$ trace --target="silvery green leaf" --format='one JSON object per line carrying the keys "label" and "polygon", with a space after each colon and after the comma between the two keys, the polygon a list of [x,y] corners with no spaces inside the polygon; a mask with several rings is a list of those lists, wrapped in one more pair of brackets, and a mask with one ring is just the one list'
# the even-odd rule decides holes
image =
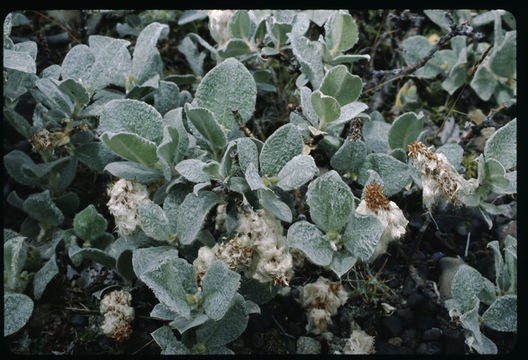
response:
{"label": "silvery green leaf", "polygon": [[248,53],[250,50],[249,45],[243,40],[234,38],[228,40],[222,47],[218,49],[218,53],[222,58],[236,57]]}
{"label": "silvery green leaf", "polygon": [[452,166],[456,169],[460,166],[463,156],[464,151],[462,147],[455,143],[446,143],[438,148],[435,152],[444,154]]}
{"label": "silvery green leaf", "polygon": [[179,207],[177,221],[176,219],[179,240],[181,244],[186,245],[191,244],[195,239],[212,207],[220,202],[219,198],[215,193],[208,191],[200,191],[197,196],[192,193],[188,194]]}
{"label": "silvery green leaf", "polygon": [[[199,52],[198,48],[194,42],[189,37],[185,37],[180,43],[177,48],[185,57],[194,75],[199,76],[203,76],[203,64],[206,57],[206,51]],[[193,76],[193,80],[195,79]]]}
{"label": "silvery green leaf", "polygon": [[175,337],[170,327],[165,325],[155,330],[150,334],[162,350],[162,355],[189,355],[190,353],[186,346]]}
{"label": "silvery green leaf", "polygon": [[[401,42],[402,58],[407,65],[413,65],[415,64],[427,55],[433,46],[424,35],[416,35],[407,38]],[[442,68],[437,64],[435,64],[435,56],[425,64],[425,65],[417,70],[415,74],[426,79],[433,78],[441,72]]]}
{"label": "silvery green leaf", "polygon": [[508,275],[503,271],[504,267],[504,260],[499,247],[499,242],[495,240],[488,243],[486,247],[492,249],[494,256],[494,265],[496,277],[495,281],[498,288],[504,290],[508,289],[510,278],[504,275]]}
{"label": "silvery green leaf", "polygon": [[111,269],[115,267],[115,259],[107,254],[106,252],[100,249],[96,248],[82,248],[76,247],[78,248],[72,248],[69,254],[70,258],[82,258],[91,260],[91,261],[99,263]]}
{"label": "silvery green leaf", "polygon": [[157,148],[155,143],[146,139],[143,137],[134,133],[126,132],[122,132],[118,133],[103,133],[101,138],[103,142],[111,151],[125,159],[142,164],[147,167],[153,167],[158,160],[157,154],[156,152]]}
{"label": "silvery green leaf", "polygon": [[423,117],[418,117],[414,112],[408,112],[397,117],[392,124],[388,134],[388,141],[391,149],[401,148],[407,151],[408,145],[417,140],[418,137],[423,128]]}
{"label": "silvery green leaf", "polygon": [[473,88],[479,97],[484,101],[488,101],[493,93],[497,84],[495,80],[494,75],[489,71],[487,67],[483,66],[479,66],[470,84],[471,88]]}
{"label": "silvery green leaf", "polygon": [[52,109],[60,110],[66,114],[71,114],[74,109],[74,104],[71,98],[61,90],[55,82],[47,78],[43,78],[45,79],[40,79],[35,82],[35,86],[40,90],[45,97]]}
{"label": "silvery green leaf", "polygon": [[324,234],[314,225],[306,221],[298,221],[289,227],[287,234],[287,243],[289,247],[295,248],[301,250],[308,258],[313,263],[322,266],[326,266],[331,263],[334,252],[332,249],[328,240],[324,238]]}
{"label": "silvery green leaf", "polygon": [[39,79],[35,74],[20,72],[15,71],[10,74],[8,78],[4,81],[3,86],[3,90],[4,96],[13,102],[17,99],[24,94],[28,92],[28,89],[33,88],[35,82]]}
{"label": "silvery green leaf", "polygon": [[470,345],[470,348],[474,348],[479,354],[497,354],[497,348],[494,343],[483,334],[481,333],[479,325],[478,316],[478,300],[471,308],[471,309],[460,316],[460,320],[463,328],[468,330],[473,339],[468,345]]}
{"label": "silvery green leaf", "polygon": [[506,173],[504,168],[500,162],[492,158],[490,158],[485,160],[485,167],[486,175],[484,179],[485,183],[489,184],[492,190],[497,193],[501,193],[510,188],[510,183],[506,177]]}
{"label": "silvery green leaf", "polygon": [[226,145],[226,137],[222,129],[216,120],[213,113],[207,109],[203,108],[192,108],[187,105],[184,106],[187,117],[192,123],[198,131],[207,141],[213,153],[218,156],[222,151]]}
{"label": "silvery green leaf", "polygon": [[358,101],[355,101],[340,107],[342,108],[338,119],[328,124],[326,128],[329,129],[342,125],[347,122],[357,117],[364,111],[368,108],[368,105]]}
{"label": "silvery green leaf", "polygon": [[177,150],[174,156],[173,162],[177,163],[183,159],[188,149],[189,145],[189,135],[187,132],[183,123],[182,114],[182,108],[180,107],[170,111],[166,113],[163,119],[163,123],[172,127],[176,128],[178,132],[178,141]]}
{"label": "silvery green leaf", "polygon": [[342,171],[351,171],[356,172],[358,168],[364,160],[367,154],[367,148],[365,144],[362,140],[350,141],[352,140],[345,140],[342,145],[339,149],[332,157],[330,161],[333,168]]}
{"label": "silvery green leaf", "polygon": [[234,116],[232,110],[237,110],[243,122],[247,122],[251,117],[255,109],[256,97],[257,90],[255,82],[251,74],[242,63],[233,58],[228,58],[208,72],[201,81],[196,91],[195,97],[197,106],[205,108],[211,111],[219,124],[229,129],[231,129],[239,126],[238,122]]}
{"label": "silvery green leaf", "polygon": [[311,98],[312,92],[307,86],[303,86],[299,88],[300,101],[303,115],[313,126],[317,127],[319,123],[319,119],[313,108],[311,102]]}
{"label": "silvery green leaf", "polygon": [[347,11],[340,10],[332,15],[325,24],[325,40],[332,56],[333,57],[341,51],[345,51],[353,47],[358,42],[358,27],[355,21]]}
{"label": "silvery green leaf", "polygon": [[202,280],[202,289],[203,306],[206,314],[213,320],[220,320],[227,312],[237,291],[240,284],[241,275],[229,269],[223,261],[217,260],[210,265]]}
{"label": "silvery green leaf", "polygon": [[487,305],[491,305],[497,298],[495,283],[494,285],[490,280],[485,277],[482,277],[483,283],[483,287],[481,291],[478,295],[479,300],[483,303]]}
{"label": "silvery green leaf", "polygon": [[250,163],[245,172],[245,178],[251,190],[266,189],[268,189],[261,178],[254,164],[255,163]]}
{"label": "silvery green leaf", "polygon": [[299,188],[313,178],[318,173],[318,169],[312,157],[308,155],[297,155],[285,164],[277,175],[278,180],[277,185],[282,189],[287,191]]}
{"label": "silvery green leaf", "polygon": [[243,171],[246,171],[249,165],[249,164],[253,163],[258,169],[259,154],[258,149],[256,143],[252,139],[248,138],[240,138],[236,140],[238,155],[238,161],[240,166]]}
{"label": "silvery green leaf", "polygon": [[377,153],[387,153],[391,150],[388,141],[388,134],[392,126],[384,121],[371,120],[364,122],[362,130],[363,138],[368,146],[371,150]]}
{"label": "silvery green leaf", "polygon": [[377,217],[373,215],[369,215],[365,216],[354,212],[350,218],[343,235],[344,244],[347,250],[353,255],[366,262],[372,255],[384,230],[383,225]]}
{"label": "silvery green leaf", "polygon": [[111,84],[122,87],[125,87],[125,79],[131,74],[132,68],[132,61],[131,56],[127,48],[130,44],[129,40],[115,39],[110,37],[98,35],[91,35],[88,39],[89,46],[94,56],[95,60],[91,68],[88,84],[94,91],[102,89]]}
{"label": "silvery green leaf", "polygon": [[157,144],[161,142],[163,134],[163,127],[162,118],[158,111],[153,107],[144,102],[131,99],[116,99],[108,102],[103,108],[99,122],[99,130],[104,133],[105,132],[117,133],[124,132],[134,133],[151,141]]}
{"label": "silvery green leaf", "polygon": [[178,163],[175,168],[178,173],[186,179],[191,182],[198,183],[209,181],[212,177],[204,171],[204,168],[207,164],[200,160],[196,159],[187,159]]}
{"label": "silvery green leaf", "polygon": [[3,62],[4,68],[34,74],[36,73],[36,64],[34,59],[29,53],[7,49],[4,49]]}
{"label": "silvery green leaf", "polygon": [[489,139],[488,139],[484,148],[484,155],[487,160],[492,158],[500,162],[503,167],[508,170],[516,166],[517,162],[517,123],[516,119],[513,119],[491,135]]}
{"label": "silvery green leaf", "polygon": [[133,250],[133,255],[132,259],[133,269],[137,277],[140,278],[144,273],[153,269],[159,264],[169,259],[178,259],[178,251],[176,248],[168,246],[153,246],[155,247],[139,248]]}
{"label": "silvery green leaf", "polygon": [[247,10],[237,10],[231,17],[228,24],[229,30],[232,37],[240,39],[244,39],[248,40],[250,36],[251,25],[251,20]]}
{"label": "silvery green leaf", "polygon": [[343,55],[339,55],[335,56],[332,60],[332,63],[353,63],[360,60],[365,60],[369,61],[371,59],[370,55],[366,54],[354,54],[352,55],[347,54]]}
{"label": "silvery green leaf", "polygon": [[504,39],[500,45],[494,49],[489,59],[489,68],[497,75],[508,78],[515,76],[517,67],[516,58],[517,34],[516,29],[505,33]]}
{"label": "silvery green leaf", "polygon": [[449,22],[445,15],[446,11],[445,10],[433,9],[427,9],[429,10],[424,10],[424,12],[428,18],[442,29],[443,31],[448,32],[450,31]]}
{"label": "silvery green leaf", "polygon": [[34,304],[31,298],[26,295],[17,293],[5,292],[4,295],[4,336],[8,336],[17,332],[28,322],[33,312]]}
{"label": "silvery green leaf", "polygon": [[[186,319],[183,317],[176,315],[169,324],[171,327],[175,328],[182,334],[188,330],[195,327],[201,325],[206,322],[209,318],[206,314],[201,313],[197,314],[191,314],[191,319]],[[161,305],[163,304],[158,304]]]}
{"label": "silvery green leaf", "polygon": [[307,194],[307,203],[310,208],[310,214],[313,221],[319,228],[325,232],[332,230],[338,232],[344,227],[350,214],[353,210],[354,196],[348,185],[344,182],[335,170],[331,170],[317,178],[309,184]]}
{"label": "silvery green leaf", "polygon": [[[150,313],[150,317],[153,317],[158,319],[167,320],[172,320],[179,317],[177,313],[172,311],[162,303],[159,303],[155,305]],[[181,318],[184,319],[186,318]]]}
{"label": "silvery green leaf", "polygon": [[258,198],[263,208],[264,208],[275,216],[279,219],[288,223],[292,221],[292,213],[290,207],[279,198],[272,190],[266,189],[258,189],[257,192]]}
{"label": "silvery green leaf", "polygon": [[335,10],[304,10],[303,12],[309,17],[312,22],[314,22],[317,26],[322,27],[328,19],[331,16],[337,11]]}
{"label": "silvery green leaf", "polygon": [[27,175],[22,171],[24,167],[28,168],[32,168],[36,165],[33,161],[25,152],[18,150],[13,150],[4,156],[3,159],[4,165],[10,177],[19,183],[28,186],[33,187],[37,186],[43,182],[43,180],[33,176]]}
{"label": "silvery green leaf", "polygon": [[444,80],[441,85],[443,89],[444,89],[451,95],[459,88],[464,84],[467,79],[468,75],[468,69],[465,63],[454,66],[449,73],[449,77]]}
{"label": "silvery green leaf", "polygon": [[150,200],[149,202],[145,204],[138,208],[138,214],[140,222],[141,229],[145,232],[146,235],[160,241],[169,241],[170,237],[170,231],[169,222],[165,213],[162,208]]}
{"label": "silvery green leaf", "polygon": [[72,79],[80,82],[85,86],[86,86],[92,70],[92,68],[95,62],[95,57],[89,47],[83,44],[79,44],[71,48],[64,58],[61,67],[61,74],[63,79]]}
{"label": "silvery green leaf", "polygon": [[358,181],[362,184],[364,184],[368,177],[368,170],[370,169],[376,171],[380,176],[385,184],[384,191],[386,196],[391,196],[397,193],[409,182],[410,174],[409,166],[405,163],[402,162],[387,154],[381,153],[370,153],[365,159],[365,160],[358,170]]}
{"label": "silvery green leaf", "polygon": [[42,267],[37,273],[36,271],[33,281],[33,293],[36,300],[40,299],[45,289],[48,284],[55,276],[59,271],[58,267],[56,263],[55,255],[53,255]]}
{"label": "silvery green leaf", "polygon": [[458,269],[453,277],[451,284],[451,291],[452,297],[458,301],[461,304],[463,312],[468,311],[472,305],[473,298],[479,294],[483,287],[482,275],[475,269],[467,265],[463,264]]}
{"label": "silvery green leaf", "polygon": [[357,260],[357,257],[350,254],[344,251],[338,251],[340,252],[335,252],[331,262],[328,267],[330,269],[340,278],[352,268],[355,264]]}
{"label": "silvery green leaf", "polygon": [[295,125],[291,124],[286,124],[277,129],[274,133],[269,136],[265,142],[260,154],[260,160],[261,174],[264,175],[273,176],[277,175],[282,167],[295,156],[301,154],[304,144],[300,133]]}
{"label": "silvery green leaf", "polygon": [[201,20],[207,17],[208,15],[208,11],[206,10],[185,10],[179,18],[178,21],[178,25],[181,26],[191,22]]}
{"label": "silvery green leaf", "polygon": [[23,208],[25,212],[38,221],[49,226],[57,226],[63,223],[64,219],[64,215],[52,200],[49,189],[39,193],[33,193],[24,201]]}
{"label": "silvery green leaf", "polygon": [[319,88],[324,76],[324,69],[322,61],[323,51],[322,46],[319,42],[310,40],[303,36],[292,36],[290,33],[290,41],[293,53],[299,63],[302,72],[310,81],[314,89]]}
{"label": "silvery green leaf", "polygon": [[196,337],[198,342],[204,344],[208,348],[213,348],[222,346],[234,340],[240,336],[246,328],[249,316],[244,298],[239,294],[235,294],[232,305],[223,318],[217,321],[213,320],[210,320],[205,323],[196,330]]}
{"label": "silvery green leaf", "polygon": [[334,97],[325,95],[321,91],[317,90],[312,93],[310,98],[312,107],[317,115],[319,119],[319,128],[324,129],[326,124],[336,120],[339,118],[341,112],[339,103]]}
{"label": "silvery green leaf", "polygon": [[259,306],[254,302],[250,300],[246,300],[246,305],[248,313],[249,314],[261,314],[261,310]]}
{"label": "silvery green leaf", "polygon": [[179,148],[180,138],[179,134],[178,129],[169,125],[165,125],[163,131],[163,139],[160,145],[157,147],[156,152],[157,156],[163,167],[163,172],[166,179],[170,180],[172,176],[172,168],[174,164]]}
{"label": "silvery green leaf", "polygon": [[[166,259],[156,264],[138,276],[154,293],[157,299],[171,310],[186,318],[190,317],[191,308],[187,301],[187,295],[193,295],[197,290],[195,275],[195,271],[192,265],[182,258],[174,258],[170,259]],[[133,259],[137,253],[134,252]]]}
{"label": "silvery green leaf", "polygon": [[90,97],[83,85],[76,81],[72,79],[66,79],[60,83],[59,88],[62,92],[68,95],[72,101],[74,101],[77,106],[82,105],[86,105],[90,101]]}
{"label": "silvery green leaf", "polygon": [[128,161],[119,161],[115,162],[111,162],[104,167],[104,170],[109,172],[113,175],[119,178],[123,178],[130,181],[136,181],[140,183],[149,183],[154,182],[163,178],[163,173],[157,170],[147,168],[139,163]]}
{"label": "silvery green leaf", "polygon": [[155,22],[146,26],[139,35],[136,41],[132,58],[132,70],[131,74],[134,76],[136,84],[142,84],[151,77],[156,74],[160,74],[162,70],[162,63],[159,52],[156,47],[158,39],[166,37],[169,32],[169,26]]}
{"label": "silvery green leaf", "polygon": [[4,268],[4,285],[7,290],[18,290],[19,285],[19,275],[23,268],[27,257],[27,247],[25,243],[25,237],[17,236],[4,242],[3,250]]}
{"label": "silvery green leaf", "polygon": [[107,222],[103,215],[99,214],[93,204],[90,204],[84,209],[75,215],[73,222],[73,227],[76,235],[82,239],[89,242],[93,241],[101,235],[106,230],[107,226]]}
{"label": "silvery green leaf", "polygon": [[180,101],[179,97],[180,93],[180,90],[177,84],[173,82],[161,80],[159,83],[159,87],[153,92],[154,102],[154,106],[162,116],[169,111],[176,108],[180,105]]}

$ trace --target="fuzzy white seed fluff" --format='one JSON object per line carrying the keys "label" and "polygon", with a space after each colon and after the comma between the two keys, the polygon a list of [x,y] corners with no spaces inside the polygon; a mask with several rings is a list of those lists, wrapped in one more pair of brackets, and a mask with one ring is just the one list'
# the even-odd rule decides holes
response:
{"label": "fuzzy white seed fluff", "polygon": [[235,12],[232,10],[209,10],[208,14],[209,22],[209,27],[210,33],[214,40],[220,45],[222,45],[227,42],[230,38],[230,34],[228,24],[231,17]]}
{"label": "fuzzy white seed fluff", "polygon": [[131,235],[139,224],[138,208],[149,201],[149,193],[145,185],[129,181],[124,179],[120,179],[112,186],[108,190],[108,194],[110,198],[107,204],[110,213],[114,216],[116,227],[120,235],[125,236]]}
{"label": "fuzzy white seed fluff", "polygon": [[377,257],[386,252],[386,251],[390,242],[400,239],[406,232],[406,228],[408,221],[405,217],[401,209],[392,201],[389,202],[389,210],[381,209],[374,211],[369,208],[365,200],[362,200],[356,209],[356,212],[363,215],[374,215],[379,219],[383,227],[383,231],[373,254],[369,260],[369,262],[374,261]]}

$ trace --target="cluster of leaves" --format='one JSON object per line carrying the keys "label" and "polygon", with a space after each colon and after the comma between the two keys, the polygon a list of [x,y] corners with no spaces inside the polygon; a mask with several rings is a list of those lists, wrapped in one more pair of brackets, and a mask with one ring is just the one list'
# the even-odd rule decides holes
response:
{"label": "cluster of leaves", "polygon": [[[73,265],[79,267],[83,260],[94,261],[116,270],[127,286],[147,285],[159,301],[150,314],[169,323],[151,334],[165,354],[232,353],[226,346],[245,330],[249,316],[274,295],[277,288],[245,278],[220,261],[213,262],[199,283],[192,263],[200,246],[210,246],[236,233],[239,205],[244,198],[254,209],[264,209],[285,223],[288,247],[299,249],[311,262],[342,276],[358,261],[368,262],[384,230],[378,217],[355,212],[361,193],[351,191],[375,182],[383,186],[386,197],[401,196],[421,189],[420,176],[406,153],[408,145],[425,137],[423,113],[406,112],[388,123],[378,111],[367,113],[368,105],[358,100],[363,90],[362,79],[351,72],[355,63],[371,59],[368,55],[351,53],[359,38],[357,23],[348,11],[237,10],[231,13],[222,34],[210,26],[213,45],[196,33],[188,33],[177,46],[193,74],[165,74],[157,42],[171,35],[169,25],[156,21],[163,13],[129,17],[116,28],[121,36],[138,36],[131,51],[131,41],[99,35],[89,35],[88,44],[73,45],[60,65],[52,65],[36,74],[36,42],[13,43],[9,36],[15,19],[23,14],[9,14],[4,23],[4,118],[31,143],[41,162],[16,149],[4,156],[4,166],[12,179],[37,191],[23,200],[14,190],[7,197],[8,203],[29,215],[18,231],[4,231],[4,267],[6,336],[22,328],[31,315],[33,302],[24,292],[28,279],[27,268],[39,269],[33,276],[34,299],[38,299],[58,271],[54,250],[62,240]],[[152,190],[151,199],[138,209],[139,226],[131,236],[116,235],[107,231],[109,221],[91,204],[79,212],[80,196],[70,189],[78,170],[79,163],[96,173],[145,184]],[[466,206],[478,208],[492,227],[492,216],[502,211],[488,200],[516,192],[516,123],[514,119],[491,136],[478,160],[478,188],[463,200]],[[495,21],[495,47],[486,66],[479,67],[470,85],[483,100],[511,101],[515,96],[515,31],[502,33],[499,12],[488,12],[471,19],[477,22]],[[247,127],[256,114],[257,101],[266,93],[278,93],[284,84],[273,83],[282,69],[273,66],[273,60],[289,58],[288,66],[298,73],[292,95],[300,105],[287,120],[261,141]],[[488,46],[484,42],[470,49],[464,36],[451,40],[451,49],[441,50],[416,74],[427,80],[446,70],[450,73],[442,87],[451,94],[463,83]],[[405,40],[403,62],[413,64],[431,49],[428,39],[418,36]],[[225,234],[208,228],[211,213],[220,204],[226,205]],[[458,170],[465,149],[451,142],[438,148]],[[178,27],[208,17],[207,11],[184,11],[177,22]],[[35,104],[31,122],[17,111],[17,105],[31,101]],[[27,256],[29,240],[38,259],[29,268]],[[306,189],[306,202],[297,207],[295,194]],[[316,41],[311,39],[313,23],[323,30]],[[497,83],[485,82],[486,76],[495,76]],[[177,329],[182,339],[177,339],[171,329]]]}
{"label": "cluster of leaves", "polygon": [[[445,307],[457,317],[466,333],[466,341],[470,347],[474,349],[480,354],[497,354],[497,346],[481,332],[480,327],[483,325],[495,330],[505,332],[517,332],[517,239],[509,235],[504,240],[503,256],[500,250],[499,242],[495,240],[488,243],[488,248],[492,249],[494,254],[496,279],[494,283],[482,275],[475,269],[468,265],[461,265],[453,276],[451,284],[452,298],[445,301]],[[481,303],[487,306],[484,312],[480,311]]]}

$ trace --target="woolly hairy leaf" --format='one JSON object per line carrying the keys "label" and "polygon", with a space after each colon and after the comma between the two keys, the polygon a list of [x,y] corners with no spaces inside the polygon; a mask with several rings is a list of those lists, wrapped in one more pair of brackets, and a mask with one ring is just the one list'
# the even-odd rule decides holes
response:
{"label": "woolly hairy leaf", "polygon": [[505,33],[504,39],[500,45],[494,49],[493,53],[490,55],[489,62],[490,69],[496,74],[500,76],[508,78],[514,76],[516,73],[517,66],[516,65],[516,61],[517,33],[514,29],[514,31],[510,31]]}
{"label": "woolly hairy leaf", "polygon": [[246,328],[249,316],[247,310],[245,299],[239,294],[236,294],[233,300],[232,306],[228,310],[223,318],[217,321],[213,320],[208,321],[196,330],[196,337],[198,342],[204,344],[208,349],[222,346],[234,340],[240,336]]}
{"label": "woolly hairy leaf", "polygon": [[516,119],[513,119],[491,135],[489,139],[488,139],[484,148],[484,155],[487,160],[492,158],[500,162],[505,169],[508,170],[516,166],[517,156],[517,123]]}
{"label": "woolly hairy leaf", "polygon": [[250,51],[249,45],[243,40],[234,38],[228,40],[218,51],[219,55],[224,58],[235,57],[245,54]]}
{"label": "woolly hairy leaf", "polygon": [[165,325],[150,333],[150,334],[158,345],[160,346],[163,355],[189,355],[190,353],[186,346],[175,337],[170,327]]}
{"label": "woolly hairy leaf", "polygon": [[90,204],[84,209],[75,215],[73,223],[73,227],[76,235],[82,239],[89,242],[93,241],[105,232],[107,226],[107,222],[103,215],[99,214],[93,204]]}
{"label": "woolly hairy leaf", "polygon": [[345,171],[352,171],[356,172],[358,168],[364,160],[367,154],[367,148],[365,144],[362,140],[351,141],[346,139],[338,150],[332,157],[330,162],[333,168],[338,170]]}
{"label": "woolly hairy leaf", "polygon": [[245,172],[245,178],[251,190],[266,189],[268,189],[267,188],[260,176],[254,164],[255,163],[250,163]]}
{"label": "woolly hairy leaf", "polygon": [[177,128],[165,124],[163,131],[163,140],[156,150],[157,157],[162,164],[163,168],[163,172],[166,179],[170,180],[172,176],[172,167],[179,152],[180,136]]}
{"label": "woolly hairy leaf", "polygon": [[49,189],[39,193],[33,193],[23,202],[23,210],[36,220],[49,226],[59,226],[64,220],[64,215],[52,200]]}
{"label": "woolly hairy leaf", "polygon": [[134,133],[142,137],[155,143],[160,143],[163,135],[163,127],[162,118],[158,111],[153,107],[144,102],[131,99],[117,99],[109,101],[103,108],[100,117],[99,126],[100,132],[108,132],[116,134],[122,132]]}
{"label": "woolly hairy leaf", "polygon": [[64,58],[61,67],[61,74],[63,79],[71,79],[82,82],[82,84],[86,84],[90,76],[95,59],[94,55],[88,46],[83,44],[79,44],[71,48]]}
{"label": "woolly hairy leaf", "polygon": [[164,241],[168,241],[169,239],[170,231],[169,222],[165,213],[162,208],[150,200],[149,202],[139,207],[138,212],[140,222],[140,226],[147,236],[151,237],[157,240]]}
{"label": "woolly hairy leaf", "polygon": [[178,210],[177,227],[179,239],[182,245],[186,245],[191,244],[195,239],[203,224],[208,213],[214,205],[218,204],[220,200],[217,195],[209,191],[200,191],[197,196],[192,193],[188,194],[180,206]]}
{"label": "woolly hairy leaf", "polygon": [[105,133],[102,136],[103,143],[112,151],[116,154],[128,160],[140,163],[147,167],[152,167],[157,161],[156,144],[136,134],[132,133],[121,132],[117,134]]}
{"label": "woolly hairy leaf", "polygon": [[210,175],[205,172],[204,169],[207,165],[207,164],[200,160],[196,159],[187,159],[178,163],[175,168],[178,173],[186,179],[191,182],[198,183],[206,182],[210,180]]}
{"label": "woolly hairy leaf", "polygon": [[125,80],[131,72],[132,68],[132,61],[130,53],[127,48],[130,44],[128,40],[119,39],[98,35],[91,35],[88,39],[90,50],[94,56],[95,60],[91,68],[90,76],[88,82],[89,86],[95,91],[104,88],[110,84],[122,87],[125,87]]}
{"label": "woolly hairy leaf", "polygon": [[3,64],[4,68],[10,69],[27,73],[36,74],[36,66],[35,59],[29,54],[25,52],[20,51],[16,51],[4,48],[3,60]]}
{"label": "woolly hairy leaf", "polygon": [[6,239],[3,247],[4,271],[4,285],[7,290],[16,290],[19,286],[18,277],[24,266],[27,256],[27,247],[25,243],[25,237],[17,236],[8,240]]}
{"label": "woolly hairy leaf", "polygon": [[288,229],[287,236],[287,240],[288,246],[301,250],[308,258],[312,263],[322,266],[326,266],[331,263],[334,252],[331,248],[328,240],[324,238],[324,234],[314,225],[306,221],[300,221],[295,223]]}
{"label": "woolly hairy leaf", "polygon": [[452,297],[460,303],[462,307],[462,311],[467,311],[471,304],[472,304],[473,298],[479,294],[483,287],[482,275],[475,269],[467,265],[461,265],[458,269],[453,277],[451,284],[451,289]]}
{"label": "woolly hairy leaf", "polygon": [[358,99],[362,89],[362,81],[360,77],[350,73],[345,65],[337,65],[328,71],[325,76],[321,85],[320,90],[323,94],[334,97],[338,102],[341,107]]}
{"label": "woolly hairy leaf", "polygon": [[388,139],[391,149],[401,148],[407,151],[408,145],[415,141],[418,137],[423,127],[423,117],[418,117],[414,112],[410,112],[401,115],[394,120],[388,134]]}
{"label": "woolly hairy leaf", "polygon": [[353,47],[358,42],[358,26],[352,16],[345,11],[340,11],[335,13],[325,24],[325,39],[332,55],[335,56],[340,51],[345,51]]}
{"label": "woolly hairy leaf", "polygon": [[239,126],[238,122],[231,111],[234,109],[238,111],[243,122],[249,121],[255,109],[256,97],[257,90],[255,82],[251,74],[242,63],[233,58],[228,58],[208,72],[201,81],[196,91],[196,100],[197,106],[205,108],[212,112],[217,122],[229,129],[235,128]]}
{"label": "woolly hairy leaf", "polygon": [[23,327],[29,320],[33,312],[34,304],[29,296],[22,294],[5,292],[4,295],[4,336],[8,336],[15,333]]}
{"label": "woolly hairy leaf", "polygon": [[159,38],[166,37],[169,32],[169,26],[155,22],[146,26],[139,35],[136,41],[132,58],[132,74],[135,79],[137,85],[142,84],[157,74],[161,74],[162,68],[162,64],[159,52],[156,47],[156,44]]}
{"label": "woolly hairy leaf", "polygon": [[365,160],[358,170],[358,181],[363,184],[368,178],[368,170],[370,169],[376,171],[383,181],[385,186],[384,189],[385,195],[392,196],[398,192],[408,183],[410,175],[409,166],[402,162],[387,154],[381,153],[370,153],[365,159]]}
{"label": "woolly hairy leaf", "polygon": [[261,174],[271,176],[277,175],[283,166],[295,156],[301,154],[304,144],[300,133],[295,125],[291,124],[286,124],[277,129],[265,142],[260,154],[260,160]]}
{"label": "woolly hairy leaf", "polygon": [[55,255],[53,255],[35,275],[33,282],[33,293],[36,300],[40,299],[46,287],[59,271],[56,261]]}
{"label": "woolly hairy leaf", "polygon": [[278,196],[271,190],[267,189],[261,189],[257,191],[258,198],[263,208],[264,208],[281,220],[290,223],[292,220],[292,213],[290,208],[287,204],[280,200]]}
{"label": "woolly hairy leaf", "polygon": [[314,89],[319,88],[324,76],[324,69],[322,61],[323,52],[321,43],[316,41],[312,41],[303,36],[297,36],[290,34],[289,37],[293,53],[299,63],[302,72],[310,81]]}
{"label": "woolly hairy leaf", "polygon": [[224,262],[217,260],[212,263],[205,274],[202,280],[203,298],[204,302],[203,304],[205,312],[211,319],[218,320],[222,318],[228,310],[240,284],[240,280],[241,276],[237,273],[230,270]]}
{"label": "woolly hairy leaf", "polygon": [[335,170],[331,170],[316,179],[310,183],[306,196],[310,211],[311,218],[318,227],[325,232],[332,230],[339,232],[345,225],[351,212],[353,211],[353,202],[354,197],[349,187],[341,178]]}
{"label": "woolly hairy leaf", "polygon": [[297,155],[285,164],[276,177],[278,178],[277,186],[287,191],[297,189],[309,181],[318,173],[318,169],[312,157],[308,155]]}
{"label": "woolly hairy leaf", "polygon": [[364,216],[357,213],[354,213],[350,218],[343,236],[344,244],[347,249],[353,255],[360,258],[361,260],[366,261],[371,257],[383,232],[383,226],[376,216],[370,215]]}
{"label": "woolly hairy leaf", "polygon": [[[139,275],[139,278],[152,290],[159,301],[171,310],[184,317],[189,318],[191,309],[190,305],[186,301],[187,295],[193,295],[198,289],[196,284],[195,271],[192,265],[185,260],[180,258],[166,258]],[[133,259],[136,255],[136,251],[134,251]]]}
{"label": "woolly hairy leaf", "polygon": [[214,154],[220,154],[222,149],[226,146],[226,138],[222,129],[216,120],[213,113],[207,109],[203,108],[192,108],[186,104],[185,109],[187,117],[192,123],[198,131],[207,141]]}
{"label": "woolly hairy leaf", "polygon": [[482,315],[485,325],[497,331],[512,332],[517,332],[517,295],[505,295],[496,299]]}
{"label": "woolly hairy leaf", "polygon": [[141,164],[130,161],[118,161],[107,164],[104,169],[109,172],[113,175],[119,178],[123,178],[130,181],[136,181],[140,183],[149,183],[154,182],[163,178],[163,173],[157,170],[147,168]]}
{"label": "woolly hairy leaf", "polygon": [[312,93],[310,98],[312,107],[317,115],[319,119],[319,128],[324,129],[326,124],[338,119],[340,115],[340,106],[338,102],[334,97],[325,95],[321,91],[317,90]]}
{"label": "woolly hairy leaf", "polygon": [[340,252],[335,252],[331,262],[327,268],[331,269],[339,278],[349,271],[355,264],[357,260],[357,257],[350,254],[344,251],[338,251]]}
{"label": "woolly hairy leaf", "polygon": [[152,269],[160,263],[165,261],[167,259],[174,259],[178,258],[178,251],[176,248],[168,246],[157,246],[155,247],[141,248],[133,250],[133,255],[132,259],[133,269],[137,277],[140,278],[142,274]]}

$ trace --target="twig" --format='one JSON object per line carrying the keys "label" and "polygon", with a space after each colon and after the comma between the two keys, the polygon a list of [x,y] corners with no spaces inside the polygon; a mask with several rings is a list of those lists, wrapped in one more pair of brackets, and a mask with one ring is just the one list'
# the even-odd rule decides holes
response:
{"label": "twig", "polygon": [[41,12],[33,10],[30,10],[34,13],[44,18],[60,27],[60,28],[68,34],[71,38],[79,43],[81,43],[81,41],[74,36],[68,29],[58,22],[54,20],[45,14]]}
{"label": "twig", "polygon": [[490,110],[486,119],[482,123],[473,125],[471,127],[467,134],[459,140],[459,145],[464,145],[474,136],[479,135],[482,129],[491,126],[495,127],[497,129],[501,127],[502,125],[495,122],[493,119],[496,113],[497,113],[507,107],[503,104],[498,107],[494,109]]}
{"label": "twig", "polygon": [[280,331],[283,335],[293,339],[296,339],[296,337],[286,332],[281,325],[276,319],[274,315],[273,314],[271,315],[272,319],[278,327]]}
{"label": "twig", "polygon": [[[452,38],[458,35],[464,35],[470,37],[480,38],[482,35],[479,33],[475,33],[472,27],[466,22],[459,25],[455,24],[450,14],[446,12],[445,14],[450,23],[450,32],[439,39],[438,43],[434,45],[426,55],[414,64],[401,68],[390,70],[365,70],[375,77],[380,77],[389,76],[382,85],[383,85],[407,75],[411,74],[425,65],[444,44]],[[365,90],[362,95],[367,93],[379,87],[380,86],[375,86],[375,87]]]}

